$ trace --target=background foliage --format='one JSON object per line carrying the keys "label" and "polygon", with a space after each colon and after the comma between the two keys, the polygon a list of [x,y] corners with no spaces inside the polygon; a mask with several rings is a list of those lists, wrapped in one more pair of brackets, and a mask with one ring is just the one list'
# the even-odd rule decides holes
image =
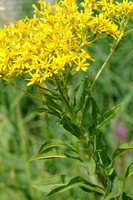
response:
{"label": "background foliage", "polygon": [[[67,161],[61,159],[57,160],[38,161],[31,163],[27,161],[32,155],[36,153],[42,142],[50,138],[59,138],[59,137],[67,143],[72,139],[74,145],[77,142],[75,138],[71,136],[64,130],[56,125],[57,119],[52,116],[45,114],[40,114],[30,111],[38,106],[39,103],[26,96],[20,91],[13,87],[5,84],[1,79],[0,81],[0,159],[0,199],[4,200],[9,199],[9,194],[11,200],[18,200],[43,199],[44,194],[40,192],[33,187],[32,186],[37,179],[58,173],[63,174],[78,175],[79,173],[79,169],[75,170],[75,165]],[[104,112],[110,108],[122,102],[125,103],[115,119],[108,127],[104,129],[103,140],[108,151],[112,152],[117,146],[133,139],[133,77],[133,72],[132,68],[133,64],[133,50],[132,46],[133,42],[133,34],[123,39],[123,42],[119,44],[118,50],[117,54],[112,57],[108,65],[104,70],[102,74],[99,78],[94,88],[93,93],[102,112]],[[95,77],[96,73],[101,66],[107,56],[109,51],[107,41],[105,40],[95,42],[95,51],[91,51],[92,57],[96,59],[96,62],[90,65],[88,72],[91,81]],[[3,20],[1,11],[1,26],[7,21],[7,25],[11,21],[21,19],[26,15],[32,18],[32,3],[37,4],[37,0],[21,1],[15,1],[15,9],[13,8],[14,15],[7,16]],[[91,195],[88,198],[88,193],[84,193],[78,189],[74,189],[62,194],[62,193],[48,199],[60,200],[64,199],[71,200],[98,199],[98,197]],[[131,163],[133,156],[133,151],[124,154],[117,159],[115,165],[117,172],[122,179],[126,167]],[[126,185],[127,192],[132,192],[132,175]],[[84,79],[85,73],[81,72],[77,78],[81,81]],[[18,84],[26,90],[28,89],[24,83],[18,80]],[[6,9],[9,9],[7,1],[6,2]],[[33,92],[36,93],[36,88],[33,88]],[[76,85],[77,79],[76,81],[72,83]],[[84,174],[81,170],[80,174]]]}

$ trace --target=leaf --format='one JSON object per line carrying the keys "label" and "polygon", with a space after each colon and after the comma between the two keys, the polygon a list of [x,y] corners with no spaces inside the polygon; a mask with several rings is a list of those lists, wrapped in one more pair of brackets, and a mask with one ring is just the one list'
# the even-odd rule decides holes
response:
{"label": "leaf", "polygon": [[82,109],[84,104],[85,98],[87,95],[90,95],[90,86],[91,84],[87,74],[86,73],[85,79],[83,81],[83,88],[82,93],[80,99],[80,104],[79,102],[80,105],[81,110]]}
{"label": "leaf", "polygon": [[108,180],[107,188],[104,196],[104,200],[111,200],[109,199],[114,198],[120,196],[122,191],[123,185],[122,181],[117,178],[119,177],[116,177],[113,182],[109,179]]}
{"label": "leaf", "polygon": [[53,93],[51,90],[52,95],[47,93],[41,93],[41,95],[46,96],[44,97],[57,100],[61,100],[61,96],[59,94]]}
{"label": "leaf", "polygon": [[133,163],[131,163],[127,168],[124,176],[123,185],[123,189],[124,191],[126,181],[129,176],[133,175]]}
{"label": "leaf", "polygon": [[95,161],[91,156],[91,159],[89,163],[89,175],[93,175],[94,174],[96,169],[96,165]]}
{"label": "leaf", "polygon": [[74,148],[68,145],[63,141],[61,139],[53,138],[55,139],[48,140],[43,143],[40,148],[38,152],[39,153],[41,153],[47,149],[54,147],[56,147],[63,146],[68,148],[73,151],[77,152]]}
{"label": "leaf", "polygon": [[122,196],[122,200],[132,200],[133,198],[133,194],[129,194],[125,192],[124,192]]}
{"label": "leaf", "polygon": [[90,98],[92,105],[92,116],[95,122],[101,115],[98,107],[98,106],[94,98],[91,96]]}
{"label": "leaf", "polygon": [[80,84],[75,88],[73,94],[74,92],[74,100],[73,107],[77,106],[76,105],[76,98],[78,90],[79,90]]}
{"label": "leaf", "polygon": [[35,184],[32,186],[34,187],[41,191],[48,193],[53,189],[60,186],[68,184],[71,178],[65,175],[54,175],[47,177],[42,179],[42,180],[39,181]]}
{"label": "leaf", "polygon": [[114,118],[120,109],[120,107],[123,105],[121,104],[120,104],[116,106],[111,109],[103,114],[102,116],[97,118],[96,125],[91,131],[91,133],[96,134],[97,131],[102,129],[110,123]]}
{"label": "leaf", "polygon": [[124,179],[126,179],[130,176],[133,175],[133,163],[131,163],[128,167],[126,171]]}
{"label": "leaf", "polygon": [[79,127],[72,122],[70,118],[66,115],[64,115],[61,119],[59,124],[60,126],[60,124],[64,126],[62,127],[71,133],[78,138],[80,137],[80,132]]}
{"label": "leaf", "polygon": [[[89,108],[90,108],[90,97],[89,96],[84,97],[87,98],[87,101],[84,109],[84,113],[83,113],[83,120],[82,121],[84,122],[88,116],[89,113]],[[88,98],[87,97],[88,97]]]}
{"label": "leaf", "polygon": [[31,111],[32,112],[38,112],[42,113],[43,112],[54,115],[54,116],[58,116],[60,119],[60,113],[57,112],[53,110],[53,111],[48,110],[50,109],[44,108],[38,108]]}
{"label": "leaf", "polygon": [[30,158],[32,159],[28,160],[31,161],[41,159],[56,158],[66,158],[67,156],[65,153],[59,150],[51,148],[52,149],[47,149],[45,152],[37,154]]}
{"label": "leaf", "polygon": [[133,141],[132,141],[129,143],[123,144],[121,145],[113,152],[112,157],[111,166],[112,166],[116,158],[121,154],[126,151],[131,150],[133,149]]}
{"label": "leaf", "polygon": [[[70,156],[69,154],[62,151],[54,148],[55,147],[64,146],[66,145],[63,145],[63,142],[57,139],[53,139],[53,141],[50,141],[50,140],[43,144],[40,148],[38,154],[35,155],[31,157],[29,161],[37,160],[42,159],[59,158],[67,158],[73,162],[77,165],[81,167],[86,167],[86,162],[83,162],[81,158],[78,156],[74,156],[71,154]],[[66,146],[67,147],[74,152],[79,153],[76,150],[71,147],[67,145]],[[52,143],[56,140],[56,144]]]}
{"label": "leaf", "polygon": [[59,111],[62,112],[62,109],[60,105],[59,104],[58,105],[56,101],[51,98],[47,96],[45,102],[44,100],[43,104],[48,106],[48,108],[53,110],[53,109],[58,111],[59,113]]}
{"label": "leaf", "polygon": [[45,198],[45,199],[57,193],[66,191],[67,190],[71,189],[78,186],[82,188],[85,188],[89,190],[89,192],[95,192],[99,194],[103,194],[102,189],[102,188],[90,182],[79,176],[73,177],[71,177],[71,178],[66,175],[58,175],[54,176],[46,178],[33,186],[40,190],[48,193]]}
{"label": "leaf", "polygon": [[110,158],[109,158],[107,150],[105,146],[103,146],[101,147],[102,151],[101,149],[100,153],[101,159],[103,164],[104,162],[104,166],[107,167],[108,167],[108,166],[110,163]]}

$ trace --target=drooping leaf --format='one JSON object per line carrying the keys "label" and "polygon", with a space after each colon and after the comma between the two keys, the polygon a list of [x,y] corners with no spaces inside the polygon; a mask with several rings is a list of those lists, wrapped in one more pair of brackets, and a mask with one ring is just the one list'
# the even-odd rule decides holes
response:
{"label": "drooping leaf", "polygon": [[71,178],[66,175],[56,175],[51,177],[45,178],[33,186],[40,190],[48,193],[45,198],[45,199],[57,193],[66,191],[67,190],[71,189],[78,186],[78,187],[85,188],[90,192],[95,192],[102,195],[103,193],[102,188],[90,182],[79,176],[73,177],[71,177]]}
{"label": "drooping leaf", "polygon": [[62,127],[71,133],[78,138],[80,137],[80,131],[78,126],[72,122],[70,118],[66,115],[65,115],[61,118],[60,123],[62,125],[64,126]]}
{"label": "drooping leaf", "polygon": [[37,189],[46,193],[48,193],[53,189],[60,186],[68,184],[71,178],[68,176],[61,174],[63,175],[54,175],[44,178],[36,183],[36,184],[33,185],[33,187],[37,188]]}
{"label": "drooping leaf", "polygon": [[73,151],[77,152],[74,148],[68,145],[63,141],[61,139],[53,138],[55,139],[48,140],[43,143],[40,148],[38,152],[38,153],[42,153],[43,152],[47,149],[54,147],[58,147],[63,146],[68,148]]}
{"label": "drooping leaf", "polygon": [[[82,159],[78,156],[80,155],[73,155],[70,151],[70,156],[69,154],[62,151],[58,149],[54,148],[55,147],[63,146],[63,142],[62,145],[60,141],[60,144],[58,140],[58,146],[56,142],[56,145],[52,144],[52,142],[48,144],[50,144],[49,147],[47,142],[44,144],[47,146],[42,146],[41,150],[40,148],[38,154],[35,155],[31,157],[29,161],[31,161],[43,159],[59,158],[66,158],[70,160],[76,164],[77,165],[81,167],[85,167],[86,169],[86,162],[82,161]],[[69,146],[66,145],[66,147],[67,147],[71,150],[73,151],[71,152],[77,152],[74,149]]]}
{"label": "drooping leaf", "polygon": [[105,200],[109,200],[116,197],[120,196],[122,191],[123,186],[123,182],[122,181],[117,178],[119,177],[116,177],[113,182],[109,179],[108,180],[107,188],[105,192],[104,199]]}
{"label": "drooping leaf", "polygon": [[54,110],[52,111],[46,108],[38,108],[31,111],[33,112],[37,112],[42,113],[43,112],[54,115],[54,116],[58,116],[60,119],[60,113]]}
{"label": "drooping leaf", "polygon": [[62,108],[61,107],[56,101],[51,98],[47,96],[44,102],[43,103],[43,104],[49,106],[47,107],[51,109],[54,110],[52,109],[62,112]]}
{"label": "drooping leaf", "polygon": [[42,93],[40,94],[47,98],[49,98],[55,100],[61,100],[61,96],[58,94],[54,93],[51,91],[52,94],[44,93]]}
{"label": "drooping leaf", "polygon": [[59,150],[53,148],[45,150],[45,152],[37,154],[32,157],[31,158],[29,161],[37,160],[42,159],[57,158],[66,158],[67,156],[65,153]]}

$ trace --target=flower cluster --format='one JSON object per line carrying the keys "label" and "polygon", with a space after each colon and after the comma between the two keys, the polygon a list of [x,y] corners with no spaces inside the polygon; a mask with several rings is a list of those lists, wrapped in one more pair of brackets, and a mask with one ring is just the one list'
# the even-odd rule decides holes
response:
{"label": "flower cluster", "polygon": [[33,18],[31,19],[26,18],[17,22],[16,24],[11,24],[8,28],[4,25],[4,29],[0,29],[0,77],[9,77],[13,75],[18,76],[24,74],[28,74],[27,80],[29,80],[28,85],[34,84],[36,82],[41,82],[52,76],[59,75],[59,76],[69,71],[68,73],[81,70],[86,71],[89,64],[88,60],[94,60],[91,56],[86,46],[92,47],[92,44],[94,40],[110,35],[115,39],[119,38],[122,30],[122,23],[125,23],[133,13],[133,2],[129,2],[125,0],[121,3],[105,0],[98,1],[92,0],[85,0],[81,4],[84,9],[79,10],[74,0],[62,0],[58,3],[56,2],[53,6],[49,1],[48,5],[44,0],[39,0],[40,10],[34,5],[35,13]]}

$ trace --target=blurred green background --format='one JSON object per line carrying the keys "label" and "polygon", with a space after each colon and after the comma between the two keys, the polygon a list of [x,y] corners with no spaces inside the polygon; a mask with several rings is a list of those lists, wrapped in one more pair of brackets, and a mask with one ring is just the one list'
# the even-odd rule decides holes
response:
{"label": "blurred green background", "polygon": [[[80,169],[76,166],[68,161],[61,160],[56,160],[38,161],[31,163],[27,161],[32,155],[36,153],[39,147],[46,139],[55,137],[57,138],[61,138],[67,142],[65,143],[76,143],[75,138],[71,138],[70,134],[65,131],[56,125],[58,119],[46,114],[38,114],[30,111],[40,106],[38,102],[28,97],[22,92],[12,86],[8,85],[2,80],[0,78],[0,200],[9,200],[9,195],[11,200],[43,200],[44,194],[32,187],[36,180],[43,178],[56,173],[62,174],[77,175],[81,174],[85,176],[84,170]],[[133,44],[133,33],[124,38],[122,42],[119,45],[117,54],[113,56],[101,75],[98,80],[94,88],[93,93],[102,112],[104,112],[114,106],[124,101],[124,104],[118,115],[109,126],[104,129],[103,140],[108,152],[111,153],[120,144],[133,140]],[[0,0],[0,26],[3,27],[4,23],[8,25],[19,19],[26,17],[24,16],[33,17],[32,3],[37,4],[37,0]],[[90,52],[91,52],[92,57],[96,59],[96,62],[90,65],[87,73],[91,81],[93,76],[94,77],[109,53],[108,41],[106,39],[101,41],[96,42]],[[89,199],[93,200],[100,199],[92,194],[84,193],[80,189],[75,189],[50,198],[52,200],[84,200]],[[133,160],[133,150],[124,154],[116,161],[115,166],[120,178],[123,178],[123,175],[126,168]],[[132,192],[133,188],[133,177],[131,176],[127,183],[126,188],[127,192]],[[74,82],[81,81],[85,75],[82,71]],[[25,83],[24,83],[19,80],[18,84],[26,90],[28,90]],[[36,91],[34,87],[32,92],[36,95]],[[130,23],[133,24],[133,18]]]}

